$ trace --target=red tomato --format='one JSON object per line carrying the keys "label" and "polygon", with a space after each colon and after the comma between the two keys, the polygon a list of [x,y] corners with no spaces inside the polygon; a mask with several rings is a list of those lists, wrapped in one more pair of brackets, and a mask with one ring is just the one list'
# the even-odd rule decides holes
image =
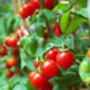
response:
{"label": "red tomato", "polygon": [[35,9],[33,5],[31,3],[27,3],[25,4],[20,8],[19,12],[20,16],[24,19],[28,17],[29,16],[30,16],[34,13]]}
{"label": "red tomato", "polygon": [[24,19],[28,17],[26,13],[25,14],[22,6],[19,10],[19,15],[22,16],[20,17]]}
{"label": "red tomato", "polygon": [[5,65],[5,69],[10,69],[12,67],[6,63]]}
{"label": "red tomato", "polygon": [[62,34],[61,29],[58,22],[57,22],[55,26],[54,27],[54,31],[56,35],[57,36],[61,36]]}
{"label": "red tomato", "polygon": [[57,48],[54,48],[50,50],[45,54],[46,59],[51,59],[55,61],[56,61],[56,56],[58,53],[59,52]]}
{"label": "red tomato", "polygon": [[33,5],[35,8],[36,9],[40,9],[40,4],[38,0],[30,0],[30,1]]}
{"label": "red tomato", "polygon": [[53,85],[49,83],[46,83],[44,86],[39,89],[40,90],[53,90]]}
{"label": "red tomato", "polygon": [[16,47],[17,45],[18,39],[16,37],[12,36],[7,36],[5,42],[5,44],[9,47]]}
{"label": "red tomato", "polygon": [[47,82],[47,78],[45,76],[38,72],[32,71],[34,72],[30,72],[29,77],[28,77],[31,84],[36,88],[40,88],[46,84]]}
{"label": "red tomato", "polygon": [[24,34],[23,30],[19,29],[18,28],[15,32],[15,33],[19,39],[23,37],[24,35]]}
{"label": "red tomato", "polygon": [[15,72],[16,74],[20,74],[20,70],[18,68]]}
{"label": "red tomato", "polygon": [[8,79],[12,77],[13,76],[13,72],[9,71],[11,72],[7,72],[6,75],[6,76]]}
{"label": "red tomato", "polygon": [[7,64],[11,66],[11,67],[16,66],[17,62],[17,59],[16,58],[12,58],[8,60],[7,59]]}
{"label": "red tomato", "polygon": [[48,33],[44,33],[43,38],[48,38]]}
{"label": "red tomato", "polygon": [[11,52],[12,55],[17,56],[19,53],[19,49],[16,47],[14,48],[13,49]]}
{"label": "red tomato", "polygon": [[34,62],[34,67],[37,68],[38,68],[40,63],[36,60],[38,59],[35,59]]}
{"label": "red tomato", "polygon": [[43,1],[44,5],[44,8],[46,8],[50,10],[51,10],[55,7],[54,0],[45,0]]}
{"label": "red tomato", "polygon": [[74,60],[73,54],[69,51],[63,51],[65,52],[61,52],[57,54],[56,60],[59,65],[62,69],[67,69],[68,68],[73,64]]}
{"label": "red tomato", "polygon": [[28,15],[26,16],[32,16],[32,14],[33,14],[35,10],[34,6],[30,3],[27,3],[23,5],[23,11],[25,12],[22,12]]}
{"label": "red tomato", "polygon": [[56,63],[56,62],[53,61],[53,60],[47,59],[49,60],[44,61],[41,66],[41,70],[42,74],[43,74],[49,78],[56,76],[58,72],[58,67]]}
{"label": "red tomato", "polygon": [[5,56],[7,54],[7,50],[5,46],[1,45],[0,46],[0,56]]}

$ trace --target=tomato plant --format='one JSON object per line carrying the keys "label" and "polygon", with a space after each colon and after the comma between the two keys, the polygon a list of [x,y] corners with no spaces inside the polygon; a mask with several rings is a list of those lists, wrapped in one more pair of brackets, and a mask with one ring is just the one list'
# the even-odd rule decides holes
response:
{"label": "tomato plant", "polygon": [[[90,7],[90,3],[85,0],[79,1],[81,0],[26,0],[0,0],[0,90],[36,90],[36,89],[41,90],[74,90],[80,90],[84,89],[84,88],[89,90],[90,82],[90,46],[89,41],[90,43],[90,23],[88,19],[90,19],[89,11]],[[88,7],[87,5],[88,2]]]}

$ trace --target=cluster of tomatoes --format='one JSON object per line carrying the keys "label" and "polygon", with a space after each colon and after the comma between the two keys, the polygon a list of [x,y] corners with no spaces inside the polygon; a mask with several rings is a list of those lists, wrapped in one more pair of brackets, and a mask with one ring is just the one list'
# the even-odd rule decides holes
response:
{"label": "cluster of tomatoes", "polygon": [[[5,69],[8,69],[8,73],[7,71],[6,76],[8,78],[11,78],[14,74],[15,73],[11,71],[12,67],[15,67],[18,63],[17,57],[18,57],[19,52],[19,48],[18,44],[17,44],[19,39],[24,36],[24,32],[20,29],[19,29],[15,31],[15,35],[13,36],[6,36],[4,43],[0,45],[0,57],[3,57],[7,55],[11,57],[9,58],[7,58],[7,60],[5,64]],[[15,72],[16,74],[20,74],[20,70],[18,69],[16,69]]]}
{"label": "cluster of tomatoes", "polygon": [[52,90],[53,86],[49,81],[49,79],[50,79],[55,76],[59,73],[59,67],[65,70],[67,69],[73,64],[74,60],[73,54],[68,50],[69,51],[64,51],[60,52],[57,48],[52,48],[52,49],[47,52],[46,52],[45,56],[45,60],[41,60],[41,62],[39,62],[36,58],[34,61],[34,67],[37,68],[35,69],[40,68],[40,71],[42,72],[38,72],[34,71],[30,72],[29,77],[28,77],[30,82],[34,87],[39,89],[40,90]]}
{"label": "cluster of tomatoes", "polygon": [[[40,0],[29,0],[29,2],[25,4],[20,8],[19,13],[22,19],[23,18],[24,19],[28,17],[28,16],[32,16],[33,14],[37,9],[40,10],[41,8],[39,1]],[[43,2],[44,8],[48,8],[47,9],[51,10],[55,7],[54,0],[43,0]]]}

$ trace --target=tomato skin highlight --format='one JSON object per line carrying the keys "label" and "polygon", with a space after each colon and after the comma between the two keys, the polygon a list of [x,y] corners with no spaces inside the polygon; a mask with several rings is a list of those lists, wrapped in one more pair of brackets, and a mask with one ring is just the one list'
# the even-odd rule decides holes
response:
{"label": "tomato skin highlight", "polygon": [[0,46],[0,56],[5,56],[7,54],[7,50],[5,46],[1,45]]}
{"label": "tomato skin highlight", "polygon": [[56,25],[54,27],[54,31],[56,35],[57,36],[61,36],[63,33],[62,34],[61,29],[58,22],[56,22]]}
{"label": "tomato skin highlight", "polygon": [[11,36],[7,36],[5,42],[6,46],[11,47],[16,47],[17,45],[18,40],[17,37]]}
{"label": "tomato skin highlight", "polygon": [[15,58],[11,58],[7,60],[7,64],[12,67],[15,66],[16,66],[17,62],[17,59]]}
{"label": "tomato skin highlight", "polygon": [[67,69],[68,68],[73,64],[74,60],[73,54],[69,51],[62,51],[64,52],[59,52],[56,57],[56,60],[59,65],[62,69]]}
{"label": "tomato skin highlight", "polygon": [[37,69],[38,68],[40,63],[36,60],[38,59],[35,59],[33,63],[34,63],[34,67]]}
{"label": "tomato skin highlight", "polygon": [[30,73],[28,77],[31,84],[36,88],[40,88],[46,84],[47,82],[47,78],[42,74],[38,72],[33,71],[31,72]]}
{"label": "tomato skin highlight", "polygon": [[54,0],[44,0],[43,3],[44,4],[44,8],[46,8],[50,10],[51,10],[55,7]]}
{"label": "tomato skin highlight", "polygon": [[35,8],[36,9],[40,9],[40,4],[38,0],[30,0],[30,4],[31,2]]}
{"label": "tomato skin highlight", "polygon": [[41,64],[41,69],[42,75],[43,73],[46,77],[50,78],[56,76],[58,72],[58,67],[56,63],[57,62],[55,62],[52,60],[49,59],[45,61]]}
{"label": "tomato skin highlight", "polygon": [[11,72],[7,72],[6,75],[6,76],[8,79],[12,78],[13,74],[13,72],[9,71]]}
{"label": "tomato skin highlight", "polygon": [[40,90],[53,90],[53,85],[50,83],[46,83],[44,86],[39,89]]}
{"label": "tomato skin highlight", "polygon": [[56,48],[54,48],[50,50],[45,54],[46,59],[51,59],[55,61],[56,61],[56,55],[58,54],[59,50]]}

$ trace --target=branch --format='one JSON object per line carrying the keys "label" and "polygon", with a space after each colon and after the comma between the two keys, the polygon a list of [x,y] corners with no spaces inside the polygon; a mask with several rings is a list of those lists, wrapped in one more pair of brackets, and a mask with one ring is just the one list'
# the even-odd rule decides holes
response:
{"label": "branch", "polygon": [[11,0],[13,8],[14,13],[16,14],[17,12],[16,8],[16,4],[15,0]]}

